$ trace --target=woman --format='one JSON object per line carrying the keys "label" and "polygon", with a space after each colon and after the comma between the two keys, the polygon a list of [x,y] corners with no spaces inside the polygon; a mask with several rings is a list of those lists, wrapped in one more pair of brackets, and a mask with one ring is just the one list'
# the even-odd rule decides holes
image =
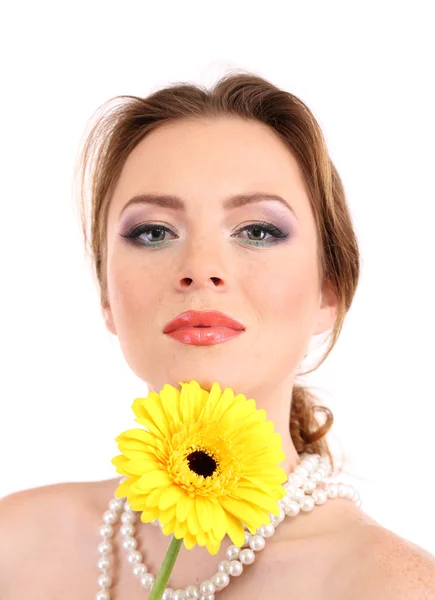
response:
{"label": "woman", "polygon": [[[92,210],[89,233],[84,210],[83,232],[91,248],[106,327],[118,338],[129,367],[156,393],[167,383],[195,380],[208,390],[214,381],[256,400],[281,436],[286,459],[281,466],[290,474],[298,467],[303,453],[318,454],[334,464],[325,439],[333,418],[325,408],[326,421],[320,428],[315,416],[315,398],[294,379],[312,336],[332,332],[326,358],[334,346],[355,293],[359,275],[358,247],[341,180],[328,154],[322,133],[310,110],[299,99],[253,74],[235,74],[222,78],[211,92],[191,85],[176,85],[156,92],[144,99],[129,96],[99,119],[86,140],[82,158],[83,196],[88,173],[92,192]],[[430,554],[387,530],[364,513],[350,498],[338,497],[297,516],[284,519],[254,563],[215,595],[225,600],[254,598],[359,599],[435,598],[435,559]],[[100,524],[120,478],[105,481],[55,485],[13,494],[0,502],[1,552],[0,597],[5,600],[32,598],[109,598],[134,600],[147,597],[152,576],[143,577],[146,568],[132,570],[119,528],[115,532],[111,565],[103,556],[96,568]],[[178,589],[205,581],[227,557],[228,537],[214,557],[204,547],[182,548],[169,581]],[[157,574],[169,543],[158,527],[136,521],[136,540],[150,573]],[[171,335],[167,324],[181,314],[199,329]],[[236,320],[224,331],[215,329],[217,317]],[[200,597],[192,590],[185,598]],[[203,598],[214,598],[212,591]]]}

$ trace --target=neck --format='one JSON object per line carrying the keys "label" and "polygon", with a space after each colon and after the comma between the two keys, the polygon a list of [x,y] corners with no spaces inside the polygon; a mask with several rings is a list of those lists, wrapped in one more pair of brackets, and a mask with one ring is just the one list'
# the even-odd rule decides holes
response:
{"label": "neck", "polygon": [[293,471],[296,466],[300,463],[300,458],[290,434],[290,423],[291,401],[293,385],[293,377],[274,385],[268,384],[261,388],[257,388],[249,392],[248,398],[255,398],[257,409],[264,409],[266,412],[266,420],[274,422],[274,431],[281,436],[283,451],[286,457],[280,464],[287,474]]}

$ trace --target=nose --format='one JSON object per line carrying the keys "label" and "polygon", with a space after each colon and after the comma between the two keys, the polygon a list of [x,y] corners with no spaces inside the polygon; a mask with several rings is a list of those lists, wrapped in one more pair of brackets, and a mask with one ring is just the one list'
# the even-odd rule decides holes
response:
{"label": "nose", "polygon": [[178,291],[209,289],[224,291],[228,286],[227,268],[223,249],[217,244],[213,244],[205,239],[204,243],[199,243],[191,244],[180,257],[180,263],[176,279]]}
{"label": "nose", "polygon": [[223,280],[219,277],[212,276],[206,280],[205,284],[199,283],[202,281],[195,278],[195,280],[189,277],[183,277],[180,281],[180,288],[183,289],[193,287],[222,287],[224,284]]}

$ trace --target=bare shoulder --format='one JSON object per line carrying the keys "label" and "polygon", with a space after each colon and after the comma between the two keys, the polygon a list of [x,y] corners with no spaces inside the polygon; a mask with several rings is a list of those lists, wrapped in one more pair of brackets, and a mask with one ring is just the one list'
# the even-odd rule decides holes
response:
{"label": "bare shoulder", "polygon": [[[0,499],[0,597],[16,597],[5,592],[13,581],[15,586],[26,575],[30,577],[37,573],[39,578],[47,569],[47,576],[52,578],[55,571],[62,573],[74,563],[78,548],[82,557],[87,561],[87,548],[93,544],[94,552],[98,533],[96,529],[96,516],[99,509],[98,499],[102,494],[98,492],[103,482],[70,482],[43,486],[13,493]],[[25,564],[26,573],[22,572]],[[93,555],[91,565],[95,560]]]}
{"label": "bare shoulder", "polygon": [[340,574],[335,574],[343,578],[343,599],[352,596],[353,600],[366,600],[370,598],[381,598],[385,600],[435,600],[435,558],[431,553],[378,524],[365,524],[350,532],[345,545],[346,551],[343,555],[344,560],[340,567]]}

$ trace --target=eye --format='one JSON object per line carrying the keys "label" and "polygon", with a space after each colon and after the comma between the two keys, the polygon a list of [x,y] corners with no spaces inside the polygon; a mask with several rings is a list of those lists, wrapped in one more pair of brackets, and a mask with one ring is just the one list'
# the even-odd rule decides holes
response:
{"label": "eye", "polygon": [[[151,247],[161,247],[170,243],[171,239],[167,239],[167,234],[177,237],[169,228],[163,225],[146,223],[137,225],[126,234],[121,234],[122,237],[132,240],[136,244],[140,246]],[[289,234],[282,231],[270,223],[262,222],[256,222],[239,229],[232,237],[237,236],[242,233],[247,232],[249,238],[243,237],[241,239],[244,244],[252,246],[266,246],[276,243],[289,237]]]}
{"label": "eye", "polygon": [[[165,239],[166,232],[175,235],[170,229],[162,225],[144,224],[135,227],[126,234],[121,234],[122,237],[132,240],[139,245],[147,246],[151,247],[160,246],[170,241],[170,240]],[[144,239],[140,239],[142,235],[151,236]]]}
{"label": "eye", "polygon": [[[235,234],[239,234],[246,231],[250,237],[246,238],[243,238],[245,243],[252,245],[267,245],[275,243],[281,239],[287,238],[289,234],[282,231],[276,227],[268,223],[262,222],[257,222],[239,229]],[[267,235],[271,236],[268,238],[265,236]]]}

